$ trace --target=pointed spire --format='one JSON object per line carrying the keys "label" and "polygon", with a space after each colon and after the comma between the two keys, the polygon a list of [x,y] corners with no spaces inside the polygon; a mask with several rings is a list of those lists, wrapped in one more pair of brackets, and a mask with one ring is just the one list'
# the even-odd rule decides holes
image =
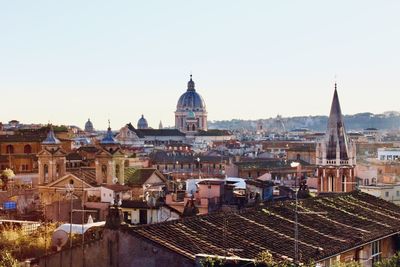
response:
{"label": "pointed spire", "polygon": [[337,88],[337,83],[335,83],[335,86],[333,99],[331,107],[330,116],[330,118],[334,116],[338,118],[341,118],[342,116],[341,108],[338,95]]}
{"label": "pointed spire", "polygon": [[49,131],[46,138],[42,143],[44,145],[56,145],[61,143],[59,139],[57,139],[54,133],[53,127],[52,124],[49,123],[48,128],[49,126]]}
{"label": "pointed spire", "polygon": [[161,120],[160,119],[159,128],[159,129],[163,129],[163,125]]}
{"label": "pointed spire", "polygon": [[[327,159],[335,159],[339,158],[342,160],[348,160],[348,140],[345,128],[343,115],[342,114],[340,103],[337,90],[337,84],[335,81],[335,88],[331,107],[326,136],[327,143]],[[339,155],[336,153],[339,152]]]}

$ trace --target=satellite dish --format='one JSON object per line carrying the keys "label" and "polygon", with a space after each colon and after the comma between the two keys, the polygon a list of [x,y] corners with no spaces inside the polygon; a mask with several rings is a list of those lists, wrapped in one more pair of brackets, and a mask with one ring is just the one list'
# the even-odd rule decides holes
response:
{"label": "satellite dish", "polygon": [[114,177],[112,181],[113,181],[113,184],[116,184],[118,182],[118,178]]}
{"label": "satellite dish", "polygon": [[178,184],[178,189],[181,190],[183,189],[183,184],[181,183]]}
{"label": "satellite dish", "polygon": [[67,243],[68,239],[68,235],[65,231],[61,230],[58,230],[53,233],[51,241],[52,246],[57,248],[57,251],[60,251],[63,246]]}

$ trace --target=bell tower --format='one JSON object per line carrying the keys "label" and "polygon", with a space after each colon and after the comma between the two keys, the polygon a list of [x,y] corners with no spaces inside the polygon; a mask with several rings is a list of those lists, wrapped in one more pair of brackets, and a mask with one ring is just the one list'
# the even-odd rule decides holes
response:
{"label": "bell tower", "polygon": [[335,89],[326,133],[324,139],[317,144],[316,151],[316,163],[318,166],[317,173],[319,189],[319,192],[346,192],[353,191],[356,187],[356,181],[354,173],[356,162],[356,147],[354,142],[348,138],[345,128],[344,121],[337,91],[337,85],[335,82]]}
{"label": "bell tower", "polygon": [[97,154],[95,162],[96,166],[96,180],[98,184],[124,184],[124,175],[125,159],[125,155],[121,152],[120,145],[115,139],[109,125],[107,132],[104,138],[100,141],[101,149]]}
{"label": "bell tower", "polygon": [[52,125],[49,126],[49,131],[45,140],[41,143],[42,149],[38,154],[39,184],[40,185],[46,184],[56,180],[62,177],[66,174],[66,152],[62,149],[60,140],[56,139]]}

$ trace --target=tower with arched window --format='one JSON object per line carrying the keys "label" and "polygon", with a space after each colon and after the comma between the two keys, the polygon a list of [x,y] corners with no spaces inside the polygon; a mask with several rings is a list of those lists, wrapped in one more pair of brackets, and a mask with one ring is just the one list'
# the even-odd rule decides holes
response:
{"label": "tower with arched window", "polygon": [[335,90],[328,122],[327,131],[323,140],[317,144],[316,151],[316,163],[318,167],[317,173],[319,188],[319,192],[348,192],[354,190],[356,186],[356,181],[354,171],[356,163],[356,150],[355,143],[348,138],[346,131],[337,91],[337,86],[335,83]]}
{"label": "tower with arched window", "polygon": [[97,153],[95,162],[96,166],[96,182],[99,184],[124,184],[124,175],[125,159],[125,155],[121,152],[119,144],[114,137],[110,127],[108,127],[107,133],[100,143],[102,149]]}
{"label": "tower with arched window", "polygon": [[[61,142],[57,139],[55,135],[52,126],[50,129],[45,140],[41,143],[42,149],[38,154],[38,162],[39,180],[39,184],[47,184],[60,178],[64,176],[66,172],[66,153],[61,146]],[[27,152],[30,148],[26,147]]]}

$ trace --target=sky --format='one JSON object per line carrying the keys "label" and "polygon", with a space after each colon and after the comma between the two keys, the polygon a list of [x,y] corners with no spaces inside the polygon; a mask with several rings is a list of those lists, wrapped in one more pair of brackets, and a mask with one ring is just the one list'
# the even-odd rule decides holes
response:
{"label": "sky", "polygon": [[209,120],[256,119],[274,117],[278,114],[285,116],[316,115],[328,115],[336,79],[343,113],[399,111],[400,87],[400,1],[339,0],[333,1],[309,0],[300,1],[240,0],[168,0],[125,1],[81,0],[56,1],[30,0],[0,1],[0,121],[18,120],[24,123],[47,123],[75,125],[82,127],[89,117],[97,129],[105,129],[109,118],[114,129],[118,129],[128,122],[135,124],[143,113],[150,126],[156,128],[161,120],[164,126],[173,125],[177,100],[186,90],[190,72],[196,84],[196,89],[203,97],[207,106]]}

